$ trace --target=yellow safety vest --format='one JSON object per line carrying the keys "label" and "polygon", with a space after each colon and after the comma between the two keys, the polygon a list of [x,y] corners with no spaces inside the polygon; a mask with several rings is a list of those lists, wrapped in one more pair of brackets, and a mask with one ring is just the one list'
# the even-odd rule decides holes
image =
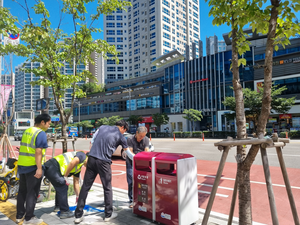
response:
{"label": "yellow safety vest", "polygon": [[[68,153],[64,153],[53,158],[55,158],[56,159],[60,166],[60,170],[62,175],[64,176],[68,166],[70,163],[74,158],[76,154],[76,152],[66,152]],[[71,173],[76,174],[80,172],[83,165],[85,161],[83,161],[83,162],[76,165],[70,172]]]}
{"label": "yellow safety vest", "polygon": [[[42,133],[42,129],[36,127],[32,127],[24,131],[22,138],[19,154],[18,163],[19,166],[32,166],[36,165],[35,157],[36,147],[36,138],[41,131]],[[45,149],[42,149],[42,163],[43,165],[45,154]]]}

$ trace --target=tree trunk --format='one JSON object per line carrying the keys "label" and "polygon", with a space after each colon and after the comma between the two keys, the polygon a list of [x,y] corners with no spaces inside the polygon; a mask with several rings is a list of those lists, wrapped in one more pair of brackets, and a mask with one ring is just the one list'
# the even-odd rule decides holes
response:
{"label": "tree trunk", "polygon": [[269,31],[267,40],[267,44],[265,53],[264,76],[264,84],[263,95],[261,112],[258,121],[257,132],[258,136],[259,134],[263,134],[264,135],[266,127],[267,122],[270,114],[272,97],[271,99],[272,81],[272,76],[273,60],[274,44],[274,40],[276,36],[278,13],[277,7],[279,7],[280,1],[281,0],[271,0],[272,7],[271,11],[271,15],[269,23]]}
{"label": "tree trunk", "polygon": [[[244,106],[244,99],[242,90],[242,86],[240,82],[239,71],[238,58],[237,43],[237,39],[238,27],[235,27],[235,20],[232,16],[232,22],[233,26],[232,33],[232,60],[233,86],[235,95],[236,107],[236,115],[237,135],[237,139],[241,139],[246,137],[246,122]],[[239,220],[239,224],[248,225],[252,224],[251,196],[250,189],[250,168],[246,171],[243,167],[243,162],[245,158],[246,154],[246,150],[241,146],[237,146],[237,159],[238,163],[237,172],[238,175],[237,178],[239,182],[238,187],[239,185],[239,213],[240,215]]]}
{"label": "tree trunk", "polygon": [[[65,117],[62,113],[60,114],[64,116],[61,116],[62,128],[61,126],[62,138],[66,141],[62,142],[62,147],[63,153],[66,153],[67,151],[67,140],[68,136],[66,130],[66,119]],[[63,110],[59,110],[62,111],[63,113]]]}
{"label": "tree trunk", "polygon": [[237,174],[238,174],[237,178],[238,178],[239,208],[239,224],[247,225],[251,225],[252,223],[252,215],[251,198],[250,177],[250,169],[243,167],[243,163],[238,163],[238,169]]}

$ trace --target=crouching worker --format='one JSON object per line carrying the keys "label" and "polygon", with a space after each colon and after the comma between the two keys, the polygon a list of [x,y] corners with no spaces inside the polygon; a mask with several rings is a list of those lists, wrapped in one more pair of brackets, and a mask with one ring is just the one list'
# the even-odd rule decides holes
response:
{"label": "crouching worker", "polygon": [[83,152],[68,152],[57,156],[49,160],[45,164],[45,175],[47,179],[51,182],[54,187],[56,191],[55,200],[55,206],[54,211],[56,212],[60,210],[60,219],[70,218],[74,216],[73,212],[69,210],[68,199],[68,189],[69,181],[67,177],[73,176],[73,183],[74,191],[76,195],[76,204],[79,194],[80,190],[79,181],[79,177],[81,170],[82,166],[86,166],[88,158],[88,153],[86,154]]}

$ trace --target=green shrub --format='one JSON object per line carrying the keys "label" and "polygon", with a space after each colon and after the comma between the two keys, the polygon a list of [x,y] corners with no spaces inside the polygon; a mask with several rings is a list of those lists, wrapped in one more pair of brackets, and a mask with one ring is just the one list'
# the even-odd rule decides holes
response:
{"label": "green shrub", "polygon": [[175,138],[181,138],[182,137],[182,133],[184,132],[176,131],[174,133],[173,131],[173,136],[175,133]]}
{"label": "green shrub", "polygon": [[197,138],[201,138],[202,136],[202,131],[195,131],[192,133],[192,137]]}

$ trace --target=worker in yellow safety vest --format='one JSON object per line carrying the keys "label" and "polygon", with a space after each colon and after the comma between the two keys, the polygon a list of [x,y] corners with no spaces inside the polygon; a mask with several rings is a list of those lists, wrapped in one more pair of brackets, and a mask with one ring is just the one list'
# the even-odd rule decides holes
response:
{"label": "worker in yellow safety vest", "polygon": [[69,218],[74,216],[73,212],[69,210],[68,199],[68,188],[69,182],[68,177],[73,176],[73,183],[74,191],[76,195],[76,204],[79,194],[80,190],[79,183],[79,177],[81,170],[82,166],[86,166],[88,157],[84,152],[78,151],[80,152],[70,152],[64,153],[53,158],[49,160],[45,163],[45,175],[47,179],[51,182],[54,187],[56,191],[55,200],[55,205],[54,212],[60,211],[60,218],[62,219]]}
{"label": "worker in yellow safety vest", "polygon": [[43,220],[37,218],[34,214],[34,210],[39,192],[42,179],[43,175],[43,169],[42,165],[44,161],[45,153],[47,146],[48,148],[47,140],[47,136],[45,132],[49,127],[51,122],[51,117],[47,114],[41,114],[36,117],[34,121],[34,126],[27,129],[23,134],[22,139],[20,145],[19,157],[18,162],[18,171],[20,178],[19,190],[17,198],[17,207],[16,222],[18,223],[25,219],[24,224],[35,224],[37,225],[43,222]]}

